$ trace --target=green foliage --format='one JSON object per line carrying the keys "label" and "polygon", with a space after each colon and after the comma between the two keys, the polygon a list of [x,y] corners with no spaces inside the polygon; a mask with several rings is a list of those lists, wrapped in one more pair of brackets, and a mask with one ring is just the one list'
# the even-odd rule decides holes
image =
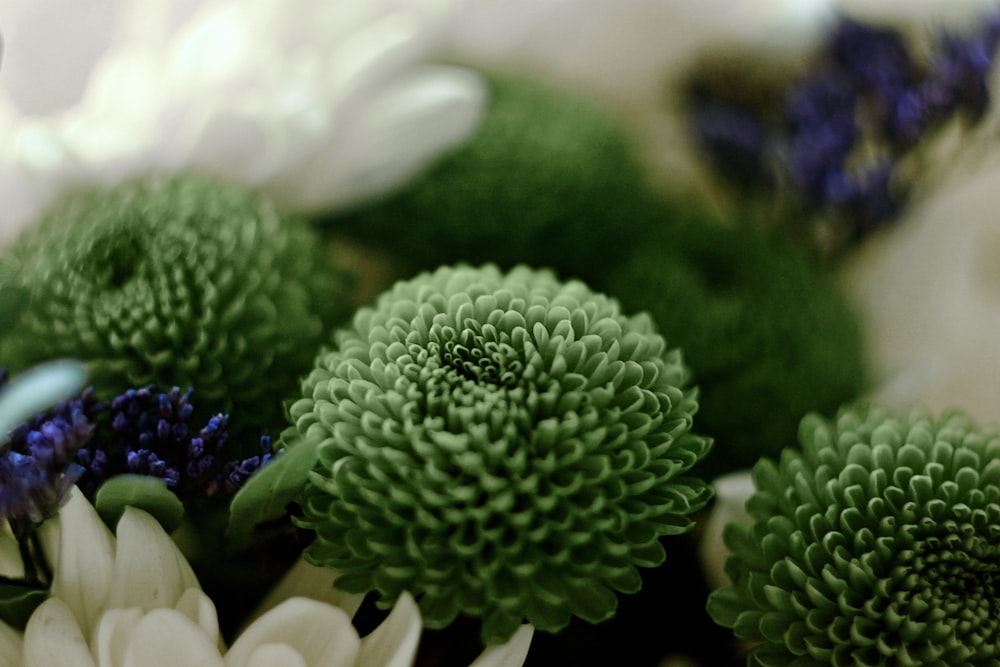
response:
{"label": "green foliage", "polygon": [[157,520],[168,534],[173,532],[180,524],[185,512],[184,506],[178,496],[169,490],[164,479],[145,475],[123,474],[110,478],[98,488],[94,501],[95,508],[105,523],[110,527],[116,526],[119,519],[128,505],[145,511]]}
{"label": "green foliage", "polygon": [[236,552],[252,544],[259,536],[257,531],[260,527],[286,516],[289,504],[296,502],[317,460],[318,440],[305,439],[285,447],[280,454],[251,476],[247,482],[233,498],[230,507],[230,517],[226,533],[230,548]]}
{"label": "green foliage", "polygon": [[0,582],[0,620],[13,628],[23,631],[32,613],[48,596],[48,591],[34,586],[14,583]]}

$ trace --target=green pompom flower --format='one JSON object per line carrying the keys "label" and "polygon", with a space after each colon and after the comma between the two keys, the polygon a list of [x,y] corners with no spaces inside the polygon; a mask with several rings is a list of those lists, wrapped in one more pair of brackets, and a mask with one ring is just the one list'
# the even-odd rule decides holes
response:
{"label": "green pompom flower", "polygon": [[798,423],[810,411],[830,413],[859,394],[866,384],[866,353],[858,319],[831,278],[812,265],[795,247],[752,226],[723,226],[711,220],[693,219],[666,224],[627,262],[613,271],[607,286],[630,309],[648,309],[667,338],[682,349],[700,389],[699,427],[715,439],[715,447],[697,471],[708,479],[732,470],[750,468],[761,456],[777,456],[783,447],[794,445]]}
{"label": "green pompom flower", "polygon": [[112,395],[132,386],[197,386],[201,404],[233,415],[233,444],[245,441],[246,452],[254,453],[262,430],[279,429],[283,421],[281,399],[291,395],[343,309],[344,278],[331,267],[305,224],[280,216],[269,204],[242,190],[193,178],[136,180],[109,190],[86,191],[70,197],[18,240],[7,259],[20,265],[19,277],[29,301],[14,325],[1,334],[4,363],[17,370],[48,359],[69,355],[85,362],[96,389]]}
{"label": "green pompom flower", "polygon": [[347,214],[326,218],[327,225],[394,252],[412,271],[431,270],[444,263],[495,263],[507,268],[519,263],[550,266],[562,274],[597,280],[608,265],[625,254],[657,221],[658,209],[645,183],[648,177],[622,124],[573,94],[519,77],[494,75],[489,78],[490,99],[484,119],[469,142],[441,160],[400,193]]}
{"label": "green pompom flower", "polygon": [[659,537],[687,531],[692,525],[686,515],[705,504],[710,492],[704,482],[683,476],[709,448],[711,440],[690,433],[696,395],[683,387],[688,375],[677,350],[668,350],[647,316],[625,317],[615,301],[576,282],[560,283],[550,272],[518,267],[506,274],[491,266],[478,268],[446,267],[398,284],[356,315],[352,327],[337,333],[334,348],[319,357],[316,368],[304,382],[305,397],[289,408],[299,438],[318,443],[318,462],[302,494],[303,525],[318,533],[306,556],[341,573],[336,585],[353,592],[378,591],[387,607],[405,590],[418,597],[426,626],[443,628],[460,614],[482,618],[482,637],[487,644],[505,641],[524,620],[547,632],[563,628],[573,615],[598,623],[614,614],[618,591],[632,593],[641,587],[638,567],[655,567],[666,558]]}
{"label": "green pompom flower", "polygon": [[999,664],[1000,652],[1000,429],[977,429],[962,413],[950,412],[937,419],[918,409],[899,419],[875,407],[844,409],[832,423],[811,415],[802,421],[801,434],[802,451],[785,449],[778,465],[764,459],[752,470],[757,491],[746,504],[755,525],[728,525],[724,538],[732,551],[725,568],[734,585],[712,593],[707,608],[717,623],[734,629],[737,636],[759,643],[751,652],[749,664],[769,667],[846,666],[916,667]]}

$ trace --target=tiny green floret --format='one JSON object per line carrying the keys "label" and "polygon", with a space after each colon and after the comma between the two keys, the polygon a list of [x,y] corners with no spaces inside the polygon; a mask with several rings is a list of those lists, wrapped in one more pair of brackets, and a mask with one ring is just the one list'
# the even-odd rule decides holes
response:
{"label": "tiny green floret", "polygon": [[559,282],[552,273],[518,266],[506,274],[489,264],[483,268],[447,267],[398,283],[336,335],[333,348],[319,356],[315,370],[304,381],[304,397],[290,406],[298,439],[318,443],[318,461],[302,493],[303,525],[317,532],[307,557],[342,573],[336,585],[354,592],[378,591],[385,607],[406,590],[418,597],[426,627],[441,629],[461,614],[481,618],[485,643],[504,642],[523,621],[548,632],[563,628],[573,615],[594,623],[614,615],[618,592],[633,593],[642,586],[638,567],[658,566],[666,558],[659,537],[686,531],[693,525],[686,515],[703,506],[710,494],[707,484],[684,475],[708,450],[711,440],[691,433],[697,393],[684,387],[688,376],[678,349],[669,350],[648,316],[625,317],[615,299],[593,292],[581,282]]}
{"label": "tiny green floret", "polygon": [[732,552],[725,566],[733,584],[710,595],[708,610],[717,623],[734,629],[736,635],[755,643],[748,664],[770,667],[853,666],[916,667],[999,664],[1000,649],[1000,428],[976,428],[965,415],[953,410],[936,419],[920,409],[898,418],[877,407],[844,408],[833,422],[812,415],[803,420],[800,433],[802,450],[785,449],[778,463],[763,459],[752,471],[757,490],[746,506],[756,523],[728,526],[724,537]]}

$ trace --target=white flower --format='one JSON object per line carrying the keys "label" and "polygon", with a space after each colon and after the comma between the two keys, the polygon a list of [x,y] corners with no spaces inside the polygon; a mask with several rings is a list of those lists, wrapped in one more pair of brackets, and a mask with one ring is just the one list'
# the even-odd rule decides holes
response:
{"label": "white flower", "polygon": [[712,482],[715,492],[715,500],[708,518],[702,527],[698,550],[699,561],[708,584],[712,590],[731,584],[729,577],[725,574],[724,565],[729,553],[723,538],[725,527],[731,523],[752,523],[752,519],[744,506],[755,490],[750,471],[738,471],[716,479]]}
{"label": "white flower", "polygon": [[[51,596],[32,613],[23,636],[0,622],[0,665],[15,667],[175,667],[180,664],[201,667],[403,667],[413,662],[422,629],[417,603],[404,593],[384,622],[368,636],[359,638],[343,608],[304,597],[287,597],[252,622],[226,651],[221,639],[214,605],[200,588],[192,569],[171,539],[147,512],[127,507],[113,536],[81,493],[75,491],[58,516],[59,538]],[[527,626],[507,644],[486,650],[473,667],[516,667],[523,664],[532,634]]]}
{"label": "white flower", "polygon": [[111,183],[148,170],[197,169],[264,190],[288,208],[302,212],[347,206],[399,186],[444,150],[466,138],[476,126],[484,103],[484,88],[478,76],[461,68],[420,64],[427,55],[432,36],[453,8],[450,0],[5,0],[0,9],[5,48],[0,82],[0,199],[5,202],[0,225],[0,241],[9,239],[67,188],[80,184]]}
{"label": "white flower", "polygon": [[[1000,206],[1000,162],[994,152],[993,157],[956,177],[946,178],[911,203],[903,217],[883,234],[867,243],[843,272],[844,283],[858,307],[867,336],[875,382],[872,398],[898,411],[920,403],[935,412],[958,406],[982,422],[1000,421],[1000,268],[1000,227],[997,223],[997,211]],[[993,147],[996,141],[976,136],[968,150],[977,152],[976,144]],[[942,172],[957,168],[955,159],[941,165]]]}

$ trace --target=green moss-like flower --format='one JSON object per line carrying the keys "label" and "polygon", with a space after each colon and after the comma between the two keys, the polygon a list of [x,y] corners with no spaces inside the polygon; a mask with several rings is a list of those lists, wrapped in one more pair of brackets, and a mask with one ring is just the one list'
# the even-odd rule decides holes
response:
{"label": "green moss-like flower", "polygon": [[812,265],[796,248],[751,226],[723,226],[711,220],[667,221],[628,262],[613,270],[607,287],[628,309],[648,308],[666,338],[683,350],[700,390],[699,427],[714,437],[715,446],[698,471],[708,479],[731,470],[750,468],[761,456],[777,456],[783,447],[794,445],[799,420],[810,411],[830,413],[862,392],[866,379],[866,354],[858,319],[831,278]]}
{"label": "green moss-like flower", "polygon": [[659,565],[666,557],[658,537],[687,531],[692,525],[685,515],[705,504],[710,492],[703,482],[683,476],[709,448],[710,440],[690,433],[697,398],[683,387],[688,375],[677,350],[668,350],[647,316],[624,317],[616,301],[575,282],[560,283],[550,272],[518,267],[506,274],[492,267],[445,267],[395,285],[370,308],[359,310],[352,327],[336,333],[335,348],[319,356],[316,369],[304,381],[305,397],[289,408],[298,436],[318,442],[319,461],[302,495],[303,525],[315,530],[318,538],[306,553],[311,560],[343,572],[336,585],[354,592],[378,591],[387,606],[406,589],[418,597],[426,626],[440,629],[461,613],[482,618],[485,643],[505,641],[523,620],[550,632],[566,626],[572,614],[596,623],[614,614],[618,592],[636,592],[641,585],[638,568]]}
{"label": "green moss-like flower", "polygon": [[371,241],[397,254],[413,271],[433,269],[441,264],[494,262],[506,268],[518,263],[551,266],[561,273],[592,281],[636,243],[657,220],[656,207],[644,183],[647,175],[622,125],[578,96],[519,77],[494,75],[489,77],[490,99],[483,122],[468,143],[438,163],[399,194],[347,214],[325,219],[332,227]]}
{"label": "green moss-like flower", "polygon": [[764,459],[752,471],[757,490],[746,505],[755,525],[730,524],[724,534],[732,553],[725,567],[734,584],[711,594],[707,610],[719,624],[734,628],[737,636],[759,643],[750,654],[749,664],[771,667],[848,666],[920,667],[1000,664],[1000,429],[977,429],[962,413],[950,412],[935,420],[921,409],[899,419],[878,408],[843,409],[834,422],[808,416],[801,425],[801,450],[784,450],[779,465]]}
{"label": "green moss-like flower", "polygon": [[305,224],[278,215],[269,204],[242,190],[190,177],[136,180],[109,190],[91,190],[70,197],[16,241],[8,259],[17,263],[29,303],[2,340],[3,360],[16,370],[43,360],[69,355],[86,362],[92,380],[100,391],[117,394],[129,386],[197,386],[201,404],[233,415],[231,441],[235,445],[243,432],[247,451],[254,454],[262,430],[279,429],[283,421],[281,399],[294,394],[299,377],[308,371],[320,346],[342,311],[344,280],[330,265]]}

